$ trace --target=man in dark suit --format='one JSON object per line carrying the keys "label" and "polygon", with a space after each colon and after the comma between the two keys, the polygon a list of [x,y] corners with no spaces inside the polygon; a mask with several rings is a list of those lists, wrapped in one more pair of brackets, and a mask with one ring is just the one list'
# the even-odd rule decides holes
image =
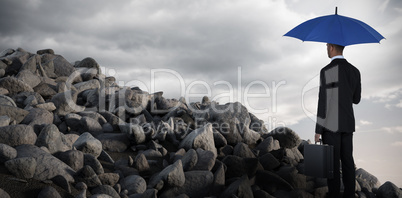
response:
{"label": "man in dark suit", "polygon": [[344,190],[343,197],[354,197],[355,193],[355,168],[353,156],[353,133],[355,130],[355,121],[353,109],[353,104],[359,104],[361,97],[361,80],[359,70],[348,62],[343,56],[343,52],[344,46],[331,44],[327,44],[328,57],[331,58],[331,62],[320,71],[320,79],[319,98],[318,105],[315,141],[318,142],[321,135],[324,144],[333,145],[334,149],[334,156],[333,165],[334,169],[333,178],[328,179],[329,197],[340,197],[340,165],[342,162],[342,178],[344,185]]}

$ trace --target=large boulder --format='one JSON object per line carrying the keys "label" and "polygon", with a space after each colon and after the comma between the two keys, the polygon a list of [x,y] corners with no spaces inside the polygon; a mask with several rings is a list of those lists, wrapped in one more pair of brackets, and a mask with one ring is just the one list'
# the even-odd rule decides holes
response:
{"label": "large boulder", "polygon": [[359,184],[363,190],[365,188],[368,192],[372,192],[373,189],[378,189],[380,186],[381,185],[379,181],[376,177],[365,170],[361,168],[360,168],[356,170],[356,179]]}
{"label": "large boulder", "polygon": [[32,108],[21,123],[24,124],[30,125],[34,127],[37,126],[48,125],[53,123],[53,121],[54,117],[52,113],[44,109],[38,108]]}
{"label": "large boulder", "polygon": [[35,173],[33,178],[41,181],[49,180],[59,175],[65,178],[69,182],[74,182],[73,176],[76,172],[70,167],[52,155],[43,150],[36,146],[32,145],[24,144],[26,145],[21,145],[16,147],[17,153],[18,153],[17,158],[28,157],[33,157],[36,161],[36,166]]}
{"label": "large boulder", "polygon": [[20,124],[22,125],[13,125],[2,127],[0,127],[0,143],[6,144],[13,147],[20,145],[27,144],[35,144],[37,137],[32,127],[28,125],[24,125]]}
{"label": "large boulder", "polygon": [[171,188],[163,193],[160,197],[177,197],[178,195],[185,194],[189,197],[206,197],[208,196],[212,186],[214,179],[214,175],[209,171],[189,171],[184,173],[185,178],[185,182],[183,186],[174,188]]}
{"label": "large boulder", "polygon": [[67,139],[64,134],[60,133],[56,125],[52,124],[49,124],[41,130],[40,134],[38,136],[36,143],[36,145],[40,147],[43,146],[47,148],[51,154],[53,154],[59,152],[63,152],[71,149]]}
{"label": "large boulder", "polygon": [[59,115],[64,116],[70,113],[74,113],[84,111],[86,107],[80,106],[76,104],[77,98],[78,93],[70,90],[71,91],[68,91],[60,93],[57,94],[52,97],[51,102],[53,102],[56,107],[56,111],[55,112]]}
{"label": "large boulder", "polygon": [[65,76],[69,77],[75,70],[75,69],[72,64],[69,63],[63,56],[59,55],[53,55],[53,59],[52,59],[54,66],[54,73],[58,76]]}
{"label": "large boulder", "polygon": [[34,177],[35,172],[37,164],[35,158],[31,157],[19,157],[21,158],[16,158],[5,162],[5,165],[8,170],[9,171],[14,175],[17,177],[24,179],[28,179]]}
{"label": "large boulder", "polygon": [[222,198],[232,198],[233,196],[233,195],[237,197],[253,197],[253,193],[251,187],[250,182],[247,176],[248,175],[243,175],[242,177],[238,179],[234,182],[229,185],[226,189],[220,196]]}
{"label": "large boulder", "polygon": [[[228,103],[224,105],[219,105],[215,103],[211,103],[209,107],[205,110],[208,114],[202,113],[201,117],[207,120],[213,124],[215,129],[217,129],[226,139],[229,145],[235,145],[239,142],[244,142],[248,144],[254,143],[261,137],[258,133],[250,129],[249,130],[251,119],[248,111],[240,102]],[[200,115],[196,114],[196,118],[200,117]]]}
{"label": "large boulder", "polygon": [[31,54],[27,52],[23,49],[19,48],[12,53],[7,55],[6,57],[10,62],[10,63],[6,69],[6,75],[16,75],[26,61],[29,59],[30,55]]}
{"label": "large boulder", "polygon": [[86,132],[85,132],[74,142],[73,147],[74,147],[78,150],[82,151],[82,152],[94,155],[96,157],[97,157],[101,154],[102,150],[102,143],[97,139],[93,137],[90,133]]}
{"label": "large boulder", "polygon": [[32,87],[26,83],[14,77],[5,77],[0,79],[0,88],[4,88],[8,90],[10,96],[13,96],[21,92],[32,92],[34,91]]}
{"label": "large boulder", "polygon": [[32,89],[41,83],[41,79],[39,77],[29,70],[21,70],[16,76],[17,79],[20,80],[28,85],[30,85]]}
{"label": "large boulder", "polygon": [[290,148],[290,149],[298,146],[301,142],[301,140],[297,133],[291,129],[287,127],[277,127],[266,135],[266,137],[272,136],[275,139],[279,141],[281,148]]}
{"label": "large boulder", "polygon": [[141,126],[137,124],[125,123],[126,124],[121,124],[119,125],[121,133],[125,133],[132,143],[136,144],[140,144],[145,142],[146,138],[145,132]]}
{"label": "large boulder", "polygon": [[377,197],[382,198],[398,198],[402,197],[402,190],[396,186],[396,185],[389,181],[386,182],[378,188],[377,195]]}
{"label": "large boulder", "polygon": [[143,193],[144,191],[145,193],[146,187],[147,189],[146,182],[141,176],[137,175],[131,175],[127,177],[126,177],[122,180],[121,185],[122,189],[124,189],[128,190],[128,194]]}
{"label": "large boulder", "polygon": [[102,148],[107,151],[118,152],[124,152],[129,147],[130,143],[129,139],[128,139],[126,134],[122,133],[104,133],[97,136],[96,136],[98,140],[102,143]]}
{"label": "large boulder", "polygon": [[23,109],[21,109],[17,107],[6,105],[0,105],[0,115],[4,115],[8,116],[11,120],[11,122],[15,121],[17,125],[18,124],[22,122],[21,121],[29,114],[29,112]]}
{"label": "large boulder", "polygon": [[17,151],[12,147],[6,144],[4,144],[0,143],[0,163],[4,163],[6,161],[13,159],[17,156]]}
{"label": "large boulder", "polygon": [[152,178],[150,182],[148,187],[152,188],[162,181],[162,182],[171,187],[180,187],[184,185],[185,181],[185,177],[181,160],[177,160],[175,163],[168,166],[164,169],[157,175]]}
{"label": "large boulder", "polygon": [[8,106],[17,107],[17,106],[13,100],[14,99],[12,99],[9,97],[5,95],[0,95],[0,105],[6,105]]}
{"label": "large boulder", "polygon": [[179,146],[181,148],[183,148],[187,150],[201,148],[201,149],[211,151],[216,157],[217,155],[217,151],[214,142],[213,129],[211,124],[208,124],[204,126],[193,131],[184,138],[181,142]]}

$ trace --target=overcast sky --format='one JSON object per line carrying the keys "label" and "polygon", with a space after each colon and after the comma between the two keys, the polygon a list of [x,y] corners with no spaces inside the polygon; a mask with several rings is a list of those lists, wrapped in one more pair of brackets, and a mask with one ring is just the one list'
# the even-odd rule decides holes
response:
{"label": "overcast sky", "polygon": [[[282,35],[300,23],[315,17],[332,14],[338,5],[338,14],[362,20],[376,29],[387,39],[378,44],[349,45],[344,52],[345,57],[360,70],[362,76],[363,100],[355,108],[357,128],[354,141],[355,145],[354,155],[357,166],[365,169],[377,176],[383,184],[388,179],[402,188],[402,157],[400,153],[402,149],[402,82],[401,78],[402,46],[402,0],[356,0],[352,1],[292,0],[258,0],[246,1],[224,0],[220,1],[192,0],[76,1],[51,1],[33,0],[27,1],[1,0],[0,5],[0,50],[20,47],[33,53],[39,49],[50,48],[72,62],[91,56],[103,67],[103,71],[107,76],[114,75],[121,85],[137,86],[146,91],[164,91],[164,97],[171,98],[186,97],[190,102],[199,101],[202,95],[208,95],[220,102],[239,101],[243,103],[272,129],[277,126],[285,125],[293,129],[304,139],[312,139],[314,134],[314,120],[309,118],[316,112],[318,89],[318,74],[320,69],[329,63],[325,43],[305,42]],[[249,99],[244,98],[248,93]]]}

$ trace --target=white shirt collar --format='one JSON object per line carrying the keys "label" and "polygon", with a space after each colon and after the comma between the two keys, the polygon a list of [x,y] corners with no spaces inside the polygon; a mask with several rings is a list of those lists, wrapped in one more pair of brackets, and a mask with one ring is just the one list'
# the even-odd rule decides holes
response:
{"label": "white shirt collar", "polygon": [[335,59],[345,59],[343,55],[338,55],[333,57],[332,56],[331,61]]}

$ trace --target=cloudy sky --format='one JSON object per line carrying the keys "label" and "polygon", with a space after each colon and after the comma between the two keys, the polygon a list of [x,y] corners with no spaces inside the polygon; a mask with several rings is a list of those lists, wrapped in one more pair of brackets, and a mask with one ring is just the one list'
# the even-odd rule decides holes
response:
{"label": "cloudy sky", "polygon": [[361,70],[363,91],[361,103],[355,107],[357,126],[354,141],[354,153],[357,166],[365,169],[378,177],[382,183],[389,180],[402,187],[402,123],[402,82],[401,78],[402,46],[402,0],[356,0],[352,1],[338,0],[253,0],[247,1],[225,0],[220,1],[206,0],[182,0],[82,1],[71,0],[67,1],[35,0],[24,1],[2,0],[0,4],[0,50],[20,47],[33,53],[39,49],[50,48],[72,62],[91,56],[103,67],[103,71],[107,76],[114,75],[122,86],[137,86],[149,92],[163,91],[166,98],[177,98],[183,95],[190,102],[199,101],[204,94],[222,103],[230,101],[240,101],[261,119],[266,122],[268,128],[285,125],[293,129],[304,139],[312,139],[314,134],[314,114],[316,110],[318,88],[318,73],[329,61],[324,43],[306,42],[283,36],[288,30],[309,19],[320,16],[332,14],[338,5],[338,14],[359,19],[372,26],[387,39],[378,44],[353,45],[346,48],[344,54],[348,61]]}

